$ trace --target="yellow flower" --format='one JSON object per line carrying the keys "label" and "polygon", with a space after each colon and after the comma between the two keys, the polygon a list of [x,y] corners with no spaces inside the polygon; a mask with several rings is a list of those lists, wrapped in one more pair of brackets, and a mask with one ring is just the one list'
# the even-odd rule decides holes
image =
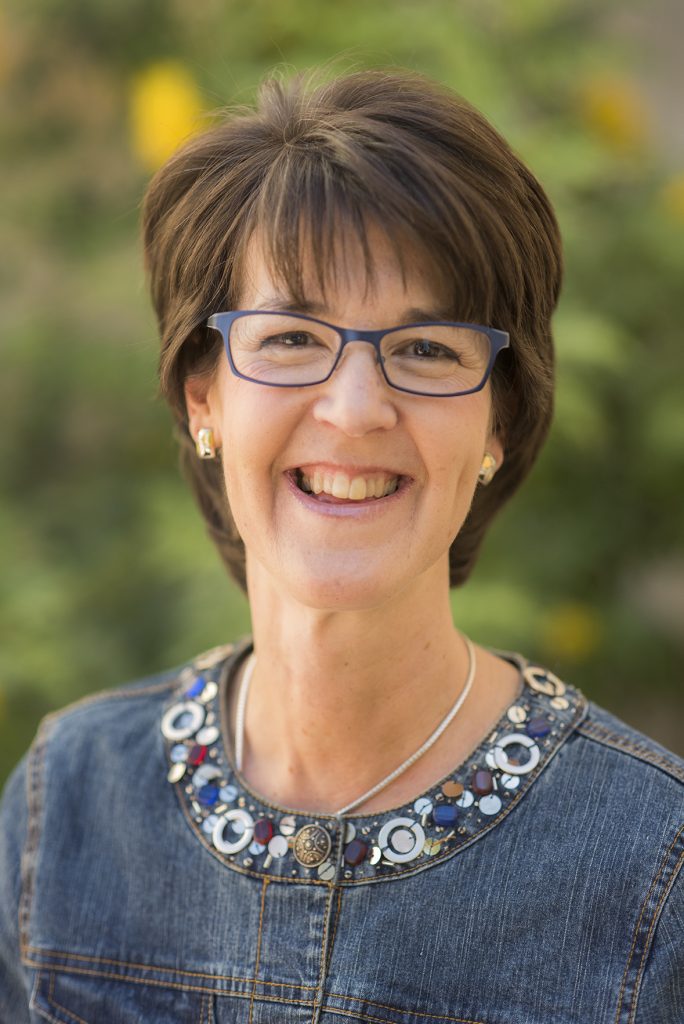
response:
{"label": "yellow flower", "polygon": [[579,662],[587,660],[599,646],[602,634],[602,626],[597,612],[591,607],[578,603],[565,603],[557,606],[550,611],[543,625],[542,637],[545,648],[555,657],[566,660]]}
{"label": "yellow flower", "polygon": [[610,148],[622,152],[638,150],[644,147],[648,136],[649,118],[645,102],[633,83],[626,79],[613,76],[601,76],[589,80],[580,90],[580,113],[589,130]]}
{"label": "yellow flower", "polygon": [[659,198],[665,213],[672,217],[677,221],[684,222],[684,173],[680,173],[672,178],[665,184],[661,190]]}
{"label": "yellow flower", "polygon": [[192,77],[180,63],[172,61],[156,62],[136,76],[131,84],[130,97],[130,123],[133,149],[146,168],[155,170],[187,139],[199,130],[202,105],[199,91]]}

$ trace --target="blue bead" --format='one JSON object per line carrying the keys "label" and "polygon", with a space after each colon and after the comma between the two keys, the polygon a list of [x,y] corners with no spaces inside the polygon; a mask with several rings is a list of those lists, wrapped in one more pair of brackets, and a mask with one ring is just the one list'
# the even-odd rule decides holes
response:
{"label": "blue bead", "polygon": [[433,820],[436,825],[447,827],[452,825],[456,822],[458,813],[456,806],[452,804],[437,804],[433,811]]}
{"label": "blue bead", "polygon": [[201,694],[206,684],[205,676],[198,675],[192,686],[185,692],[185,696],[189,698],[193,698]]}
{"label": "blue bead", "polygon": [[217,802],[219,794],[218,786],[207,784],[201,787],[197,795],[198,801],[205,806],[212,806]]}
{"label": "blue bead", "polygon": [[549,733],[551,729],[551,725],[546,719],[539,717],[528,720],[526,728],[527,735],[533,738],[543,737]]}

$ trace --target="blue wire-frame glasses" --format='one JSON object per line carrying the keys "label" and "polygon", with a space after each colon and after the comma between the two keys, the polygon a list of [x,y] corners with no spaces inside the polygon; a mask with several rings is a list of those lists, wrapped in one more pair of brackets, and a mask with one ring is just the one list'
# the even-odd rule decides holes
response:
{"label": "blue wire-frame glasses", "polygon": [[485,386],[499,352],[510,345],[509,333],[481,325],[446,321],[413,323],[380,330],[364,330],[340,327],[306,315],[275,311],[240,310],[215,313],[208,318],[206,326],[221,332],[230,368],[236,376],[255,383],[275,387],[306,387],[326,382],[336,369],[346,345],[356,341],[371,344],[385,379],[390,386],[403,392],[430,397],[455,397],[479,391]]}

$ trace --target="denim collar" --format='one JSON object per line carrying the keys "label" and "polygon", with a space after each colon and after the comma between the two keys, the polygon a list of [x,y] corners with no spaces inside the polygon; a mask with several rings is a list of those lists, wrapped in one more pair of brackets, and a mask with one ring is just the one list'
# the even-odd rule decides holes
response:
{"label": "denim collar", "polygon": [[448,859],[504,821],[588,711],[583,693],[516,653],[494,651],[520,669],[520,691],[482,743],[459,765],[419,796],[393,809],[369,815],[308,814],[272,803],[253,792],[235,768],[229,745],[224,739],[224,699],[232,675],[251,648],[250,642],[234,648],[219,648],[198,657],[181,670],[162,714],[161,727],[167,755],[167,779],[176,791],[181,810],[198,841],[228,868],[247,875],[284,881],[345,885],[390,880],[430,868]]}

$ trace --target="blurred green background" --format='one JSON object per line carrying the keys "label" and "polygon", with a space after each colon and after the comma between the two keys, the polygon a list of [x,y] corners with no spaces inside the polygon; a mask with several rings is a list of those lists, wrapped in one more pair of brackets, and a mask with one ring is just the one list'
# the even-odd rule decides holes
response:
{"label": "blurred green background", "polygon": [[172,665],[249,630],[247,604],[227,580],[178,472],[170,416],[155,397],[156,335],[143,281],[138,239],[139,202],[151,171],[219,106],[251,100],[260,77],[275,64],[299,70],[342,54],[341,67],[399,64],[425,71],[464,94],[492,120],[543,181],[558,212],[565,241],[567,277],[556,325],[559,372],[557,412],[552,437],[531,480],[495,525],[472,581],[452,599],[457,620],[476,640],[536,657],[625,719],[684,755],[684,698],[680,681],[684,640],[682,302],[684,271],[684,140],[668,117],[668,59],[676,75],[680,60],[667,49],[672,32],[620,4],[589,5],[575,0],[375,0],[250,0],[206,0],[15,0],[0,11],[1,150],[0,341],[0,781],[27,747],[42,714],[83,695]]}

